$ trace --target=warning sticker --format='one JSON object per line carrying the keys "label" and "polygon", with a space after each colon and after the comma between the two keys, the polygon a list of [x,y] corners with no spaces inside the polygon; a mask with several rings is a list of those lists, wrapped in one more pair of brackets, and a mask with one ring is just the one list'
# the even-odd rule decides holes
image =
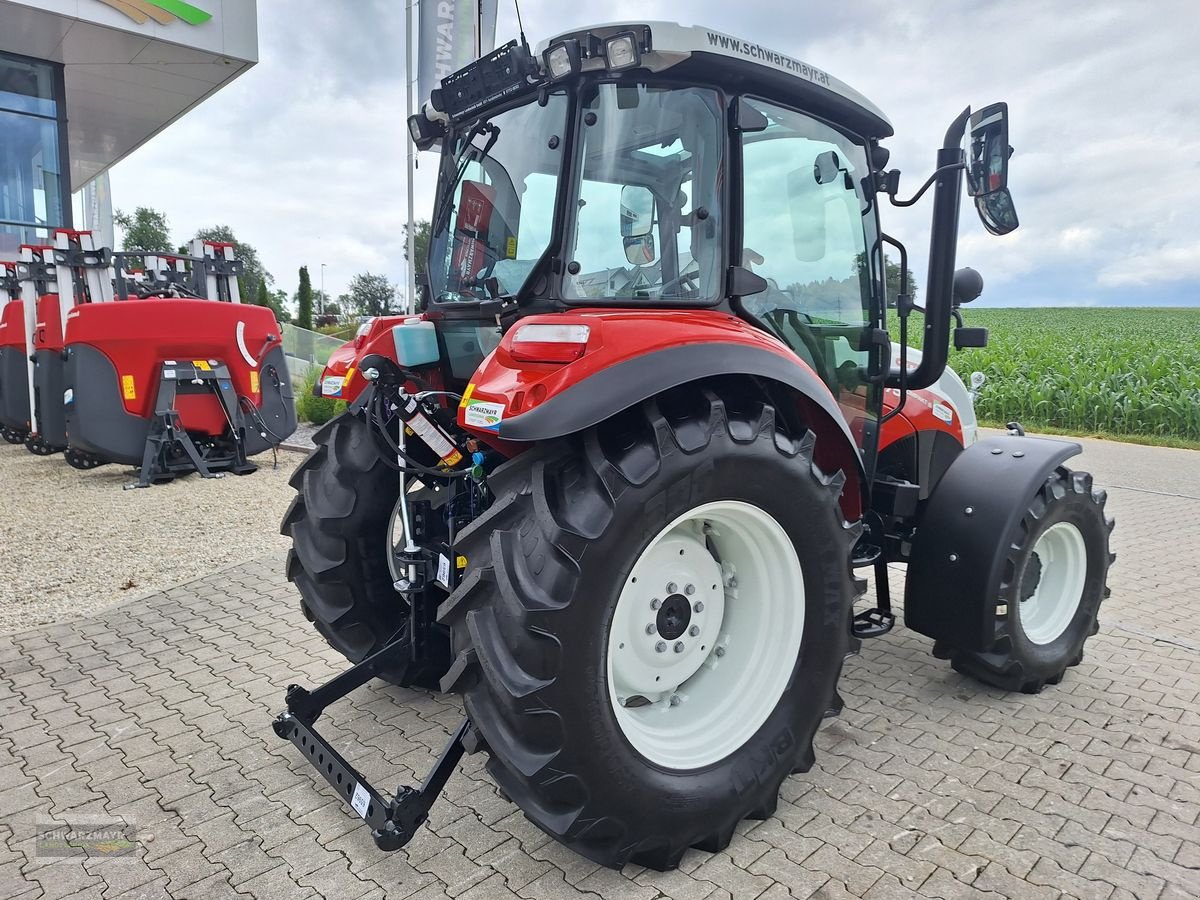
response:
{"label": "warning sticker", "polygon": [[361,784],[356,783],[351,802],[352,808],[365,820],[367,817],[367,812],[370,805],[370,795]]}
{"label": "warning sticker", "polygon": [[122,387],[123,395],[125,400],[136,400],[136,389],[134,376],[130,375],[122,375]]}
{"label": "warning sticker", "polygon": [[445,554],[439,554],[438,559],[437,577],[436,580],[445,587],[449,589],[450,583],[450,560]]}
{"label": "warning sticker", "polygon": [[211,367],[208,361],[204,360],[193,360],[193,365],[198,369],[202,371],[211,371]]}
{"label": "warning sticker", "polygon": [[252,370],[250,373],[250,389],[252,393],[258,393],[260,389],[260,379],[258,371]]}
{"label": "warning sticker", "polygon": [[511,236],[507,238],[506,255],[507,259],[517,259],[517,240],[515,236]]}
{"label": "warning sticker", "polygon": [[466,405],[464,412],[464,423],[468,426],[490,431],[498,431],[504,416],[505,404],[498,402],[491,402],[479,400],[471,400]]}

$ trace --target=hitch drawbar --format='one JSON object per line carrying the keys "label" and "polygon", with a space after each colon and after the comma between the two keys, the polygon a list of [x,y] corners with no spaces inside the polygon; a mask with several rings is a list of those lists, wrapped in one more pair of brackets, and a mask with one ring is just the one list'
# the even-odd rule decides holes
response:
{"label": "hitch drawbar", "polygon": [[401,637],[361,662],[312,691],[290,684],[286,696],[287,710],[274,719],[273,728],[278,736],[295,744],[309,762],[372,829],[372,836],[380,850],[391,851],[404,847],[427,819],[428,813],[466,750],[466,741],[472,730],[469,719],[464,717],[443,749],[437,761],[419,788],[400,786],[391,799],[386,799],[315,730],[313,725],[326,707],[385,671],[404,673],[411,663],[411,646],[407,638]]}

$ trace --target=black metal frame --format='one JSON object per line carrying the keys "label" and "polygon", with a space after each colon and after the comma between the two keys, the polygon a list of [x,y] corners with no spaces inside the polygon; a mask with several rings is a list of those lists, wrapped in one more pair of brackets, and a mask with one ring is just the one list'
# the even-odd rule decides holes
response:
{"label": "black metal frame", "polygon": [[[138,481],[128,487],[144,488],[154,484],[172,480],[179,474],[196,471],[204,478],[215,478],[219,471],[227,470],[239,475],[253,473],[258,467],[247,459],[244,441],[245,423],[228,367],[221,363],[200,365],[196,362],[163,362],[156,396],[154,414],[147,434]],[[223,411],[231,432],[232,449],[228,451],[212,450],[202,452],[185,429],[175,407],[178,387],[180,382],[200,385],[212,392]],[[172,451],[177,447],[183,450],[185,459],[172,458]]]}

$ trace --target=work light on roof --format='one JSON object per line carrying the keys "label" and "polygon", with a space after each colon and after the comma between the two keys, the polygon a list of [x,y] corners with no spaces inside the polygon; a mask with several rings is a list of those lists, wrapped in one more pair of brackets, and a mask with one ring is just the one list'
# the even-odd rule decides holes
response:
{"label": "work light on roof", "polygon": [[637,67],[640,63],[640,53],[635,35],[631,32],[622,32],[608,38],[605,42],[605,53],[609,70],[617,71]]}
{"label": "work light on roof", "polygon": [[578,72],[581,65],[581,49],[578,40],[568,40],[551,46],[544,54],[544,61],[547,72],[553,80],[560,80]]}

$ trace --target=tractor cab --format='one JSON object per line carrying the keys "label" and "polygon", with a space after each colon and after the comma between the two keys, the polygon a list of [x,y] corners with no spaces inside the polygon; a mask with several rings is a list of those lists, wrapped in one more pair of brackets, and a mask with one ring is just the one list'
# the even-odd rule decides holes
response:
{"label": "tractor cab", "polygon": [[[785,55],[707,29],[657,23],[606,26],[570,32],[545,42],[535,57],[524,44],[511,43],[448,78],[409,127],[421,148],[442,144],[442,162],[432,223],[424,307],[452,348],[466,347],[464,380],[498,341],[495,326],[543,313],[594,315],[598,310],[710,310],[715,316],[735,316],[784,345],[835,398],[861,449],[873,455],[886,402],[907,401],[884,390],[929,387],[943,376],[946,352],[926,353],[916,371],[892,354],[886,328],[887,295],[882,234],[877,195],[896,195],[899,172],[883,172],[889,153],[879,145],[894,129],[876,105],[825,71]],[[953,280],[965,113],[947,134],[947,165],[940,158],[928,303],[934,334],[948,334]],[[981,210],[992,223],[1015,220],[1004,186],[1007,158],[1006,110],[999,104],[973,141],[972,187],[993,197]],[[462,320],[481,319],[487,324],[474,330]],[[906,318],[913,305],[900,300],[900,315]]]}

